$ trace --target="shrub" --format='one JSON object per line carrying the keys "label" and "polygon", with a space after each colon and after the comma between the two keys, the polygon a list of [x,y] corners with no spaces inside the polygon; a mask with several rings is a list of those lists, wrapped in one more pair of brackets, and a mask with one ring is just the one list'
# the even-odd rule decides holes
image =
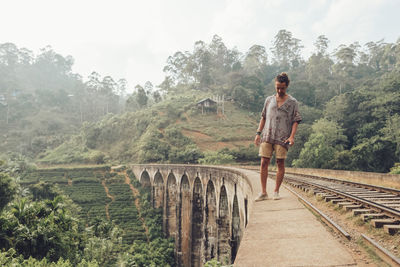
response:
{"label": "shrub", "polygon": [[103,164],[105,163],[106,155],[103,153],[99,151],[94,152],[91,156],[90,161],[96,164]]}
{"label": "shrub", "polygon": [[395,165],[390,169],[390,173],[393,174],[400,174],[400,163],[395,163]]}
{"label": "shrub", "polygon": [[170,151],[168,156],[171,163],[197,163],[197,162],[203,155],[201,151],[199,149],[195,144],[191,144],[186,146],[182,148],[174,148]]}
{"label": "shrub", "polygon": [[205,157],[198,160],[200,164],[207,164],[214,165],[225,164],[234,163],[235,161],[235,157],[232,155],[224,153],[220,151],[217,152],[213,151],[207,151],[209,152],[205,152]]}

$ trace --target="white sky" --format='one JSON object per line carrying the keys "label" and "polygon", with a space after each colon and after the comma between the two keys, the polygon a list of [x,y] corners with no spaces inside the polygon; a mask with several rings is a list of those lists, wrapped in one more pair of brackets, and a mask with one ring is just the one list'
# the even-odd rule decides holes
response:
{"label": "white sky", "polygon": [[121,78],[127,78],[129,88],[150,81],[155,85],[160,84],[165,76],[162,70],[168,57],[177,51],[192,51],[194,43],[200,39],[209,44],[214,34],[220,35],[228,48],[237,47],[243,54],[254,44],[262,45],[269,49],[277,32],[282,29],[290,30],[294,37],[300,39],[305,47],[303,56],[308,57],[313,49],[313,44],[318,36],[324,34],[330,41],[330,51],[342,44],[348,44],[358,41],[362,45],[369,41],[377,41],[384,38],[386,42],[396,42],[400,35],[399,0],[197,0],[111,0],[0,0],[0,43],[12,42],[20,48],[25,47],[38,54],[40,49],[50,44],[55,51],[64,56],[71,55],[75,60],[73,70],[86,78],[92,71],[96,71],[102,76],[111,75],[116,81]]}

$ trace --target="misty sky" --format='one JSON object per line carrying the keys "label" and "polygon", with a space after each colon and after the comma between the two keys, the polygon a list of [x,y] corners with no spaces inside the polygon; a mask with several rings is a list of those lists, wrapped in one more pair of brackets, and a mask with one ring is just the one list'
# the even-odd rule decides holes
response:
{"label": "misty sky", "polygon": [[181,0],[133,1],[115,0],[111,1],[95,0],[1,0],[0,43],[13,42],[20,48],[25,47],[38,53],[40,48],[51,45],[55,51],[65,56],[70,55],[75,59],[73,70],[81,74],[85,79],[94,70],[103,76],[110,75],[116,80],[126,78],[131,89],[137,84],[143,84],[149,80],[156,86],[163,80],[164,74],[162,70],[168,56],[177,51],[192,51],[195,40],[202,40],[209,43],[214,34],[220,35],[228,48],[236,47],[241,52],[246,52],[253,44],[265,45],[269,53],[274,37],[281,28],[292,32],[294,37],[300,39],[304,47],[304,57],[308,57],[318,36],[324,34],[330,41],[330,51],[342,44],[349,44],[357,40],[362,45],[369,41],[378,41],[383,38],[387,42],[396,42],[400,35],[400,0],[233,0],[203,0],[199,1]]}

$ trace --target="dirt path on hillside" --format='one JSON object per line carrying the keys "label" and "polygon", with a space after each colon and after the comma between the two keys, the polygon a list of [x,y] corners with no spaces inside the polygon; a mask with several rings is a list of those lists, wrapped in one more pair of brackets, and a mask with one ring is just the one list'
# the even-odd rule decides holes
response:
{"label": "dirt path on hillside", "polygon": [[108,220],[110,220],[109,209],[109,204],[113,202],[114,200],[115,202],[115,197],[109,194],[109,190],[107,186],[106,185],[106,181],[104,180],[103,179],[101,184],[102,184],[106,193],[107,197],[111,199],[112,201],[106,204],[105,208],[106,212],[106,216]]}
{"label": "dirt path on hillside", "polygon": [[139,191],[131,184],[131,181],[129,177],[126,172],[124,172],[125,178],[125,182],[130,188],[135,199],[135,205],[138,211],[139,217],[142,222],[143,228],[145,229],[145,233],[147,238],[147,242],[149,243],[149,233],[147,225],[146,226],[145,221],[141,214],[141,210],[140,201],[139,199],[140,195]]}
{"label": "dirt path on hillside", "polygon": [[189,116],[188,116],[187,112],[185,112],[183,113],[188,123],[189,122],[190,124],[191,120]]}

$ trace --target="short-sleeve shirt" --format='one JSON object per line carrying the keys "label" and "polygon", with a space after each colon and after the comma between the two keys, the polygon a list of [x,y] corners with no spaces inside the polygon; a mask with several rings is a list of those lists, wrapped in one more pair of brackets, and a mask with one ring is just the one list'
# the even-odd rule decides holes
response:
{"label": "short-sleeve shirt", "polygon": [[285,144],[284,141],[290,137],[293,123],[296,122],[300,123],[302,119],[298,109],[298,103],[296,99],[289,95],[285,102],[278,108],[275,94],[266,98],[263,110],[261,115],[265,118],[265,123],[264,128],[261,135],[261,142],[267,142],[273,144],[278,144],[283,146],[287,149],[289,148],[289,144]]}

